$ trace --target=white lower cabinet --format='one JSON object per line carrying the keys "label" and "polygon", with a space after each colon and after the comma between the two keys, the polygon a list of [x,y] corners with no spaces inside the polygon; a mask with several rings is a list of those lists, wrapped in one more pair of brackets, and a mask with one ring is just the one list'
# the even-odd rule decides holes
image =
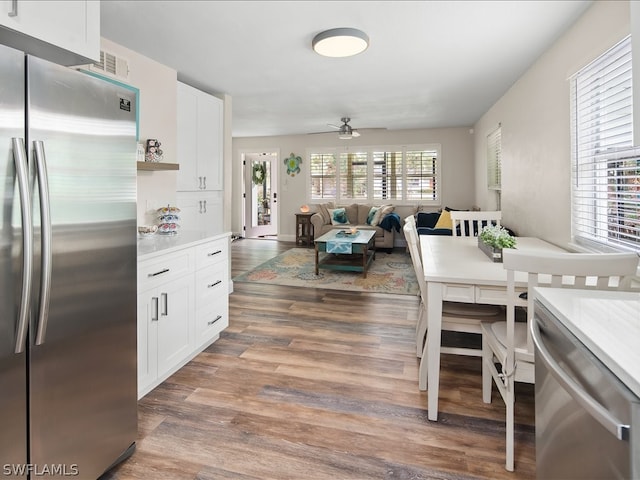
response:
{"label": "white lower cabinet", "polygon": [[228,326],[229,262],[229,238],[226,234],[223,238],[191,244],[164,254],[160,253],[138,263],[138,398],[142,397],[174,373],[218,338],[221,331]]}

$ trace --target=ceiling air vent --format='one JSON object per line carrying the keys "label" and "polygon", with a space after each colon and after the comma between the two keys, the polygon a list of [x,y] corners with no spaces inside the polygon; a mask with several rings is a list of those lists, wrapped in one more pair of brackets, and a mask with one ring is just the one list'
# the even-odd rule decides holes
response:
{"label": "ceiling air vent", "polygon": [[105,73],[118,78],[127,79],[129,74],[128,61],[113,54],[105,51],[100,51],[100,61],[91,65],[90,69],[97,72]]}

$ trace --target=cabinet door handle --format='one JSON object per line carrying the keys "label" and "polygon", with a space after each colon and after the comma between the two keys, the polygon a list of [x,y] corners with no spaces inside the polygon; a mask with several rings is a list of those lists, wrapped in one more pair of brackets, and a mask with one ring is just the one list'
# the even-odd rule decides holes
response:
{"label": "cabinet door handle", "polygon": [[217,250],[219,251],[212,252],[207,254],[208,256],[212,256],[222,253],[222,250]]}
{"label": "cabinet door handle", "polygon": [[222,283],[222,280],[219,280],[211,284],[209,284],[208,283],[207,288],[211,288],[216,286],[221,283]]}
{"label": "cabinet door handle", "polygon": [[14,17],[18,16],[18,0],[12,0],[12,8],[10,12],[8,14],[9,17]]}
{"label": "cabinet door handle", "polygon": [[202,183],[203,185],[202,181],[203,177],[201,176],[198,177],[199,184],[198,188],[201,189],[202,189]]}
{"label": "cabinet door handle", "polygon": [[207,187],[206,185],[206,181],[207,177],[205,176],[202,178],[204,179],[203,186],[204,184],[203,189],[207,190],[206,189]]}
{"label": "cabinet door handle", "polygon": [[148,277],[153,277],[166,273],[170,271],[171,270],[167,268],[157,272],[148,274]]}
{"label": "cabinet door handle", "polygon": [[220,316],[219,314],[215,319],[207,322],[207,325],[210,326],[212,325],[222,318],[221,314]]}
{"label": "cabinet door handle", "polygon": [[158,297],[152,297],[152,310],[151,321],[158,321]]}
{"label": "cabinet door handle", "polygon": [[203,205],[203,212],[201,213],[206,213],[207,211],[207,201],[205,200],[202,201]]}
{"label": "cabinet door handle", "polygon": [[168,314],[168,294],[166,293],[161,293],[162,305],[163,310],[161,311],[161,315],[163,316],[167,316]]}

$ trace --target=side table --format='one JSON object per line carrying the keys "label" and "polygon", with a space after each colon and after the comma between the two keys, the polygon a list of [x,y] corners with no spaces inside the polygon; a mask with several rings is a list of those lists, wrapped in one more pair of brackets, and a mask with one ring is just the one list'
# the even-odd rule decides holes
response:
{"label": "side table", "polygon": [[310,212],[306,213],[296,213],[296,246],[303,246],[312,247],[314,244],[314,232],[313,225],[310,220],[314,212]]}

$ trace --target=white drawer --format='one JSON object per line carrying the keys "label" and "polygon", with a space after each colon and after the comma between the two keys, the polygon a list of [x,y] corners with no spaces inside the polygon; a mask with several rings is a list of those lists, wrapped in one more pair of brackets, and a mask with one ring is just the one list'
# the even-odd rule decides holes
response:
{"label": "white drawer", "polygon": [[447,284],[443,284],[442,287],[443,300],[448,301],[460,302],[469,303],[475,303],[475,293],[473,285]]}
{"label": "white drawer", "polygon": [[138,263],[138,291],[142,292],[148,289],[180,277],[186,274],[193,273],[194,269],[193,256],[192,249],[187,249],[164,256],[144,261]]}
{"label": "white drawer", "polygon": [[228,236],[224,238],[202,244],[195,247],[195,265],[197,270],[224,261],[228,259],[229,245],[229,241]]}
{"label": "white drawer", "polygon": [[207,307],[200,309],[196,312],[196,324],[195,331],[196,345],[200,347],[216,339],[222,330],[228,327],[229,323],[228,310],[228,295],[222,295],[218,299]]}
{"label": "white drawer", "polygon": [[201,269],[196,272],[196,308],[203,306],[212,299],[220,295],[228,295],[228,276],[229,274],[227,261],[223,261],[209,267]]}
{"label": "white drawer", "polygon": [[[483,286],[476,286],[476,303],[498,305],[507,305],[507,292],[506,287],[502,288]],[[527,290],[525,288],[516,288],[516,292],[521,293]],[[526,306],[526,302],[522,301],[517,303]]]}

